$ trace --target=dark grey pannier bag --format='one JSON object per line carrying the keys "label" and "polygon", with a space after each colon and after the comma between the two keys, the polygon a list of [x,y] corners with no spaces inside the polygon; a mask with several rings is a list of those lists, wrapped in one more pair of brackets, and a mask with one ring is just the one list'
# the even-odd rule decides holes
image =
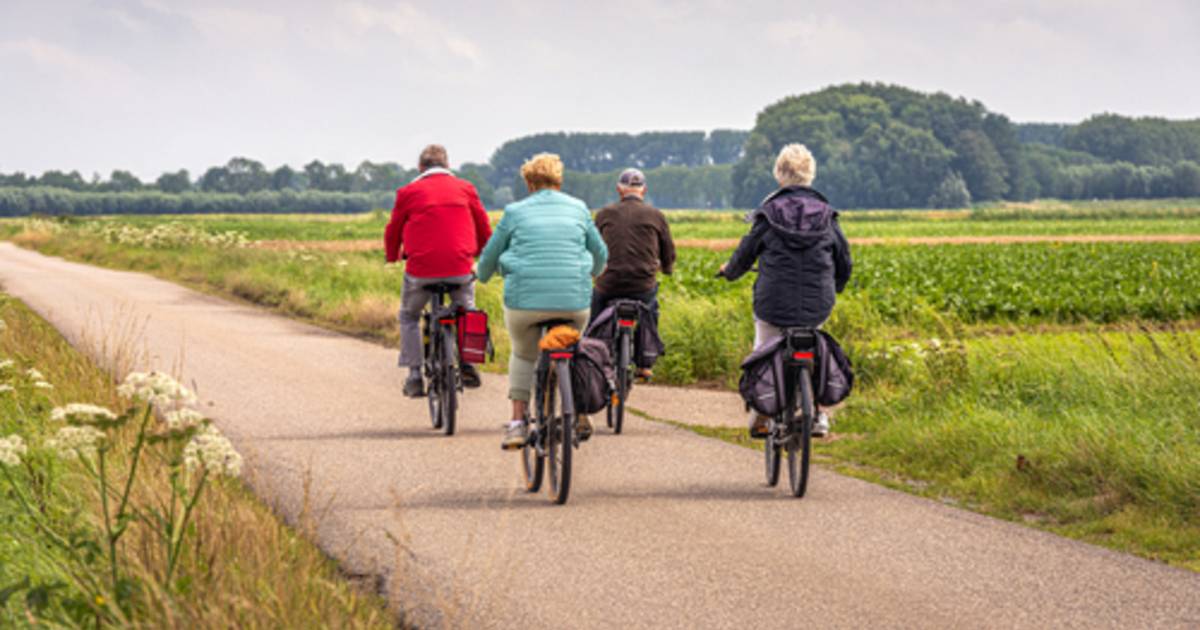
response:
{"label": "dark grey pannier bag", "polygon": [[575,348],[575,353],[571,363],[571,378],[576,412],[582,414],[598,413],[608,405],[615,380],[615,373],[608,345],[600,339],[582,337]]}
{"label": "dark grey pannier bag", "polygon": [[822,406],[830,406],[838,404],[848,396],[852,390],[854,379],[851,362],[838,343],[829,333],[819,330],[817,340],[817,357],[814,387],[817,403]]}
{"label": "dark grey pannier bag", "polygon": [[746,357],[741,365],[743,371],[739,383],[739,390],[748,407],[763,415],[774,416],[782,410],[783,403],[777,383],[781,383],[784,376],[782,353],[778,350],[785,338],[781,337],[769,342]]}

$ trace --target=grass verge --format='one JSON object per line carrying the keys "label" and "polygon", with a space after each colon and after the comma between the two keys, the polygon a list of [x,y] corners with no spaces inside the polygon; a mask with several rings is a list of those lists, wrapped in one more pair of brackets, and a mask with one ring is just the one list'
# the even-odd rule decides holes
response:
{"label": "grass verge", "polygon": [[[861,386],[837,416],[835,440],[818,440],[815,453],[843,473],[1195,571],[1200,571],[1200,419],[1194,411],[1200,392],[1200,332],[1149,332],[1132,328],[1123,332],[1091,333],[1073,332],[972,339],[964,344],[927,345],[880,352],[860,367]],[[749,439],[744,428],[703,427],[670,422],[706,436],[761,450],[761,442]]]}
{"label": "grass verge", "polygon": [[[0,293],[0,414],[0,436],[19,435],[28,446],[19,466],[5,468],[24,496],[32,498],[43,525],[69,536],[74,552],[52,544],[49,536],[20,505],[17,489],[0,480],[0,527],[5,534],[0,545],[0,627],[74,627],[107,625],[166,628],[394,627],[394,618],[378,597],[358,590],[340,576],[334,563],[294,530],[284,525],[241,484],[229,481],[208,485],[185,535],[189,541],[174,578],[162,584],[162,558],[153,540],[132,527],[117,549],[125,574],[116,593],[98,577],[108,572],[100,552],[105,536],[97,515],[102,498],[87,481],[80,461],[64,461],[42,446],[57,427],[48,420],[52,409],[68,403],[85,402],[117,409],[122,403],[111,378],[73,348],[51,327],[17,301]],[[164,500],[172,488],[162,466],[146,465],[132,488],[133,503],[148,505]],[[114,449],[113,469],[124,470],[119,449]],[[116,441],[129,441],[128,429]]]}

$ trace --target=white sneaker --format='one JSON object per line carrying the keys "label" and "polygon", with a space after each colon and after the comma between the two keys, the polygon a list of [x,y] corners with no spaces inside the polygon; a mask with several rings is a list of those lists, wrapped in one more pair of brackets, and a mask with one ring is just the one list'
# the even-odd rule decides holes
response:
{"label": "white sneaker", "polygon": [[825,411],[819,411],[812,428],[812,437],[826,437],[830,430],[830,418]]}

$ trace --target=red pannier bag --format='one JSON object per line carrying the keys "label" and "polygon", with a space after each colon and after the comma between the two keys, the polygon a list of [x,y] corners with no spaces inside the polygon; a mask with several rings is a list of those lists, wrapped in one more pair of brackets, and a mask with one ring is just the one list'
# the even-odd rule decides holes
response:
{"label": "red pannier bag", "polygon": [[491,351],[490,335],[487,312],[481,310],[467,309],[460,309],[457,318],[458,343],[461,360],[465,363],[478,364],[485,363]]}

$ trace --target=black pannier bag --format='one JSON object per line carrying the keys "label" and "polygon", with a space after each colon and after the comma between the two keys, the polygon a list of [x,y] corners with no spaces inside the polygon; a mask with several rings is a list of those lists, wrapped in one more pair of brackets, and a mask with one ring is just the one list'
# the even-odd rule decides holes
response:
{"label": "black pannier bag", "polygon": [[[652,368],[665,351],[665,347],[658,333],[657,325],[650,307],[640,301],[630,300],[638,306],[638,327],[633,338],[633,362],[640,368]],[[615,301],[603,309],[589,325],[584,336],[602,340],[610,345],[610,354],[617,335],[617,319]]]}
{"label": "black pannier bag", "polygon": [[[746,357],[741,365],[743,371],[739,383],[739,391],[748,407],[763,415],[773,416],[781,412],[785,401],[781,399],[781,393],[776,384],[783,383],[785,351],[782,347],[785,337],[780,337],[769,342]],[[854,378],[850,361],[836,340],[828,332],[817,330],[817,348],[812,376],[814,396],[818,405],[825,407],[836,405],[845,399],[851,392]]]}
{"label": "black pannier bag", "polygon": [[746,357],[741,364],[742,374],[739,383],[739,391],[748,407],[760,414],[773,416],[781,412],[783,404],[776,384],[782,381],[784,373],[782,360],[784,354],[779,350],[785,338],[781,337],[770,341]]}
{"label": "black pannier bag", "polygon": [[615,382],[615,373],[612,360],[607,343],[598,339],[583,337],[577,343],[571,365],[571,380],[576,412],[580,414],[592,414],[600,412],[608,405]]}
{"label": "black pannier bag", "polygon": [[851,362],[833,336],[824,331],[818,330],[816,367],[814,375],[814,390],[818,405],[833,406],[844,400],[852,391],[854,380]]}

